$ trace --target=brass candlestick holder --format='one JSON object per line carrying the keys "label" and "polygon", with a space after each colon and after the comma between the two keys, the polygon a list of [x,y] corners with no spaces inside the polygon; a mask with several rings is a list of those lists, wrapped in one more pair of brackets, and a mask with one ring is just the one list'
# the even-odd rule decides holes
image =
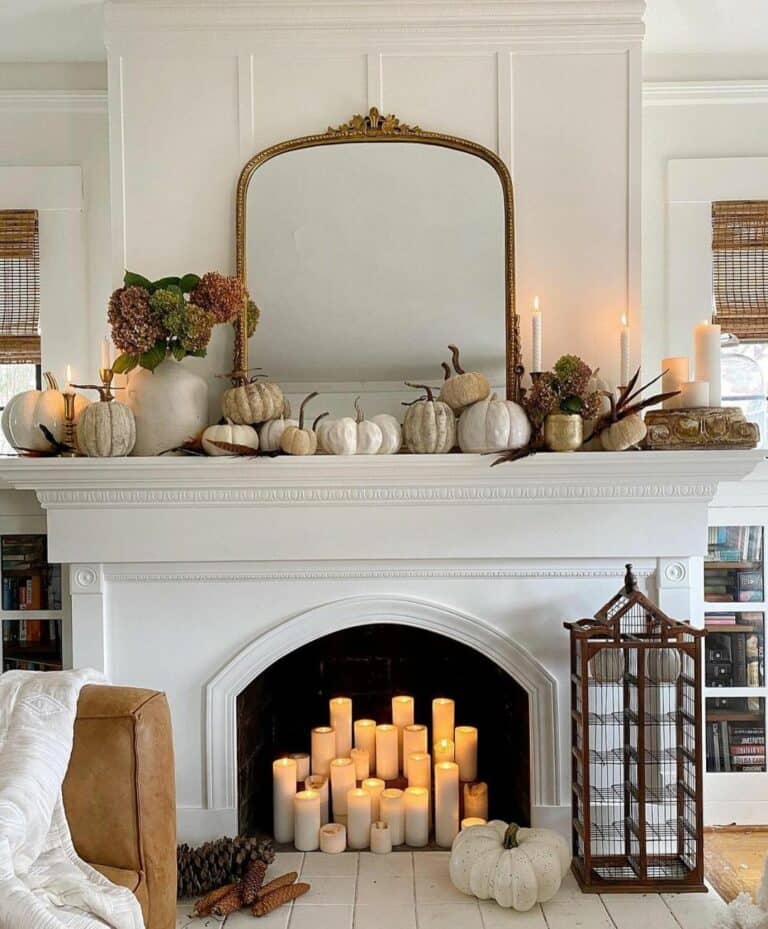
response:
{"label": "brass candlestick holder", "polygon": [[75,421],[75,404],[76,394],[70,391],[66,391],[62,394],[64,401],[64,419],[63,444],[67,447],[61,453],[61,457],[78,457]]}

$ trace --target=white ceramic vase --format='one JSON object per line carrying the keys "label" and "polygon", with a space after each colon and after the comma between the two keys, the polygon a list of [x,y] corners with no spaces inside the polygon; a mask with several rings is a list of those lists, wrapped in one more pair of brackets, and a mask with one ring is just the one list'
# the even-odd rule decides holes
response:
{"label": "white ceramic vase", "polygon": [[137,367],[128,375],[127,403],[133,411],[136,422],[136,442],[132,452],[132,456],[153,456],[182,444],[205,428],[207,424],[208,386],[203,378],[185,368],[183,363],[168,357],[152,372]]}

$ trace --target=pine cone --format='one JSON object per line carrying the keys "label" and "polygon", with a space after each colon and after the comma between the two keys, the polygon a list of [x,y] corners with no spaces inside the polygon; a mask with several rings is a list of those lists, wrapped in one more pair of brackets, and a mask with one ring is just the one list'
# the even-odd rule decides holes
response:
{"label": "pine cone", "polygon": [[257,891],[255,900],[261,900],[276,890],[282,887],[293,884],[298,879],[298,872],[289,872],[274,879],[267,884],[263,886]]}
{"label": "pine cone", "polygon": [[240,880],[251,862],[260,860],[270,864],[274,858],[274,850],[272,840],[264,837],[241,837],[231,838],[226,837],[203,844],[195,849],[184,843],[177,848],[178,898],[197,898],[226,884]]}
{"label": "pine cone", "polygon": [[240,884],[237,884],[228,895],[219,900],[211,909],[211,915],[218,917],[223,917],[237,911],[243,907],[243,901],[242,888]]}
{"label": "pine cone", "polygon": [[199,916],[206,916],[210,915],[213,906],[229,894],[237,885],[233,884],[228,884],[210,892],[197,901],[194,907],[194,915]]}
{"label": "pine cone", "polygon": [[267,868],[267,864],[262,860],[250,862],[242,882],[243,900],[244,905],[249,906],[255,902],[257,893],[262,886]]}
{"label": "pine cone", "polygon": [[297,898],[310,890],[310,885],[307,883],[297,883],[281,887],[269,894],[263,899],[257,902],[252,908],[252,912],[255,917],[264,916],[268,914],[278,907]]}

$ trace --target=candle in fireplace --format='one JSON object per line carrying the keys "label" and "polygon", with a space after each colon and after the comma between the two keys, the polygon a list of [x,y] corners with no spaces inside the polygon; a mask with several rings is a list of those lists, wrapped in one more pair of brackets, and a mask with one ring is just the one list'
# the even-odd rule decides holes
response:
{"label": "candle in fireplace", "polygon": [[416,724],[405,726],[403,732],[403,758],[402,773],[407,779],[408,773],[408,759],[411,754],[416,753],[426,753],[428,745],[428,734],[426,725]]}
{"label": "candle in fireplace", "polygon": [[455,748],[453,739],[448,738],[444,738],[434,743],[433,750],[435,764],[445,762],[453,762],[455,755]]}
{"label": "candle in fireplace", "polygon": [[432,736],[433,742],[438,742],[443,739],[453,739],[455,724],[454,719],[455,704],[453,700],[448,698],[440,697],[434,699],[432,703]]}
{"label": "candle in fireplace", "polygon": [[477,777],[477,766],[478,732],[477,728],[472,726],[457,726],[455,730],[455,760],[459,766],[459,776],[461,781],[474,781]]}
{"label": "candle in fireplace", "polygon": [[483,825],[487,824],[487,820],[483,818],[479,817],[466,817],[462,819],[460,827],[462,831],[467,828],[478,825]]}
{"label": "candle in fireplace", "polygon": [[392,712],[392,721],[398,730],[398,738],[399,768],[401,773],[403,770],[403,732],[405,727],[414,723],[414,697],[405,695],[400,695],[392,698],[391,702]]}
{"label": "candle in fireplace", "polygon": [[336,697],[329,700],[330,718],[330,724],[335,731],[336,748],[334,757],[341,758],[349,757],[352,746],[352,700],[348,697]]}
{"label": "candle in fireplace", "polygon": [[347,824],[348,844],[351,849],[359,850],[368,848],[370,840],[372,802],[371,804],[371,796],[365,789],[357,788],[348,791],[346,798],[348,814]]}
{"label": "candle in fireplace", "polygon": [[321,827],[319,838],[320,850],[325,853],[332,854],[338,854],[344,852],[346,848],[346,829],[343,824],[335,823],[329,823]]}
{"label": "candle in fireplace", "polygon": [[405,792],[405,840],[407,845],[413,847],[423,847],[427,845],[429,837],[429,791],[423,787],[408,787]]}
{"label": "candle in fireplace", "polygon": [[313,790],[303,790],[296,793],[294,799],[295,827],[294,845],[300,851],[313,851],[319,848],[319,837],[321,825],[321,798],[319,793]]}
{"label": "candle in fireplace", "polygon": [[362,781],[368,778],[370,774],[370,767],[369,754],[367,750],[358,748],[352,748],[350,755],[355,767],[355,772],[356,780]]}
{"label": "candle in fireplace", "polygon": [[361,787],[371,795],[372,801],[372,820],[376,821],[380,819],[380,798],[386,786],[384,781],[379,778],[372,777],[363,781]]}
{"label": "candle in fireplace", "polygon": [[297,781],[301,782],[305,781],[310,774],[310,755],[306,753],[292,753],[287,757],[289,757],[295,760],[297,765]]}
{"label": "candle in fireplace", "polygon": [[375,854],[386,854],[392,851],[392,842],[388,823],[380,821],[371,823],[370,836],[370,844],[371,852]]}
{"label": "candle in fireplace", "polygon": [[440,762],[435,765],[435,840],[437,845],[444,848],[450,848],[459,830],[459,766],[453,762]]}
{"label": "candle in fireplace", "polygon": [[355,770],[352,758],[335,758],[330,764],[331,792],[334,818],[347,815],[347,795],[349,791],[355,788]]}
{"label": "candle in fireplace", "polygon": [[292,842],[294,838],[294,798],[297,786],[297,769],[296,760],[289,758],[280,758],[273,762],[273,832],[275,840],[279,843],[285,843]]}
{"label": "candle in fireplace", "polygon": [[477,782],[463,784],[464,817],[478,817],[487,820],[488,816],[488,785],[484,782]]}
{"label": "candle in fireplace", "polygon": [[376,758],[375,737],[376,733],[376,721],[372,719],[359,719],[354,722],[354,744],[356,748],[362,749],[367,751],[369,755],[369,765],[372,770],[375,770]]}
{"label": "candle in fireplace", "polygon": [[377,777],[383,780],[393,780],[397,778],[399,773],[398,754],[398,729],[394,725],[384,724],[376,726],[376,771]]}
{"label": "candle in fireplace", "polygon": [[408,786],[418,786],[425,787],[429,789],[431,785],[431,757],[429,753],[423,752],[412,753],[409,757],[408,772]]}
{"label": "candle in fireplace", "polygon": [[321,825],[327,824],[330,820],[329,787],[329,780],[327,776],[313,774],[308,777],[305,782],[305,788],[316,792],[320,795]]}
{"label": "candle in fireplace", "polygon": [[313,774],[329,776],[331,762],[335,756],[335,732],[331,726],[314,727],[311,732],[311,769]]}
{"label": "candle in fireplace", "polygon": [[389,826],[389,833],[392,847],[403,844],[405,837],[405,817],[404,794],[401,789],[389,788],[382,792],[380,798],[380,819]]}

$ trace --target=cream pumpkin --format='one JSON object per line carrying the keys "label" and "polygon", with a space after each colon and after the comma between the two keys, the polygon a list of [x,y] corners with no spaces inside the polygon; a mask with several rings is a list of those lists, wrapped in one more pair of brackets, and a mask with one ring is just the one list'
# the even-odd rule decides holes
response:
{"label": "cream pumpkin", "polygon": [[249,382],[226,390],[222,399],[222,410],[224,417],[236,424],[250,425],[276,419],[284,415],[285,409],[285,399],[281,389],[276,383],[260,381],[254,378]]}
{"label": "cream pumpkin", "polygon": [[259,436],[257,430],[251,426],[234,424],[230,421],[223,424],[218,424],[207,427],[202,434],[202,447],[208,456],[230,456],[237,453],[220,447],[213,443],[224,443],[228,445],[239,446],[256,451],[259,447]]}
{"label": "cream pumpkin", "polygon": [[77,425],[77,443],[81,452],[89,457],[120,457],[129,455],[135,445],[136,437],[136,427],[134,413],[127,405],[114,400],[110,401],[104,399],[89,405],[82,410]]}
{"label": "cream pumpkin", "polygon": [[435,400],[431,388],[425,385],[407,384],[409,386],[424,390],[427,398],[418,400],[409,407],[404,420],[403,429],[403,438],[409,451],[416,454],[443,454],[451,451],[456,443],[456,423],[455,416],[450,406],[439,400]]}
{"label": "cream pumpkin", "polygon": [[509,825],[501,821],[494,820],[484,825],[470,826],[457,835],[452,846],[449,869],[452,882],[462,893],[484,899],[494,899],[502,907],[523,911],[527,911],[540,902],[546,902],[556,894],[571,865],[571,852],[567,840],[552,830],[522,828],[513,823]]}
{"label": "cream pumpkin", "polygon": [[312,428],[304,429],[304,420],[305,408],[308,402],[318,395],[317,392],[311,392],[303,401],[300,407],[298,425],[286,427],[282,434],[280,442],[282,451],[292,456],[310,456],[316,453],[318,446],[318,442],[316,429],[319,419],[329,414],[324,413],[314,421]]}
{"label": "cream pumpkin", "polygon": [[379,455],[397,454],[401,449],[403,441],[402,428],[397,418],[389,414],[378,414],[371,419],[380,429],[382,433],[382,443],[377,453]]}
{"label": "cream pumpkin", "polygon": [[601,434],[601,443],[604,450],[609,451],[623,451],[639,444],[645,438],[647,430],[644,420],[640,415],[635,413],[624,417],[606,427]]}
{"label": "cream pumpkin", "polygon": [[523,448],[531,439],[531,425],[523,408],[512,401],[500,400],[495,393],[489,397],[471,405],[462,412],[458,422],[457,434],[459,446],[464,453],[483,453]]}
{"label": "cream pumpkin", "polygon": [[449,405],[456,414],[466,407],[488,397],[491,389],[488,379],[481,372],[466,372],[461,365],[459,349],[454,345],[448,345],[449,349],[452,353],[453,375],[447,362],[442,364],[445,374],[445,380],[440,391],[439,399]]}
{"label": "cream pumpkin", "polygon": [[[51,434],[55,441],[61,443],[64,437],[65,413],[65,402],[54,377],[50,372],[45,372],[44,377],[47,385],[46,389],[24,391],[11,398],[3,411],[1,423],[3,433],[11,446],[16,449],[40,452],[51,451],[51,445],[40,427],[44,426]],[[89,405],[89,401],[80,394],[75,394],[74,419],[76,424],[84,409]]]}
{"label": "cream pumpkin", "polygon": [[259,438],[261,450],[266,453],[276,452],[280,450],[280,443],[283,432],[289,426],[298,427],[298,420],[281,417],[280,418],[264,422],[259,429]]}

